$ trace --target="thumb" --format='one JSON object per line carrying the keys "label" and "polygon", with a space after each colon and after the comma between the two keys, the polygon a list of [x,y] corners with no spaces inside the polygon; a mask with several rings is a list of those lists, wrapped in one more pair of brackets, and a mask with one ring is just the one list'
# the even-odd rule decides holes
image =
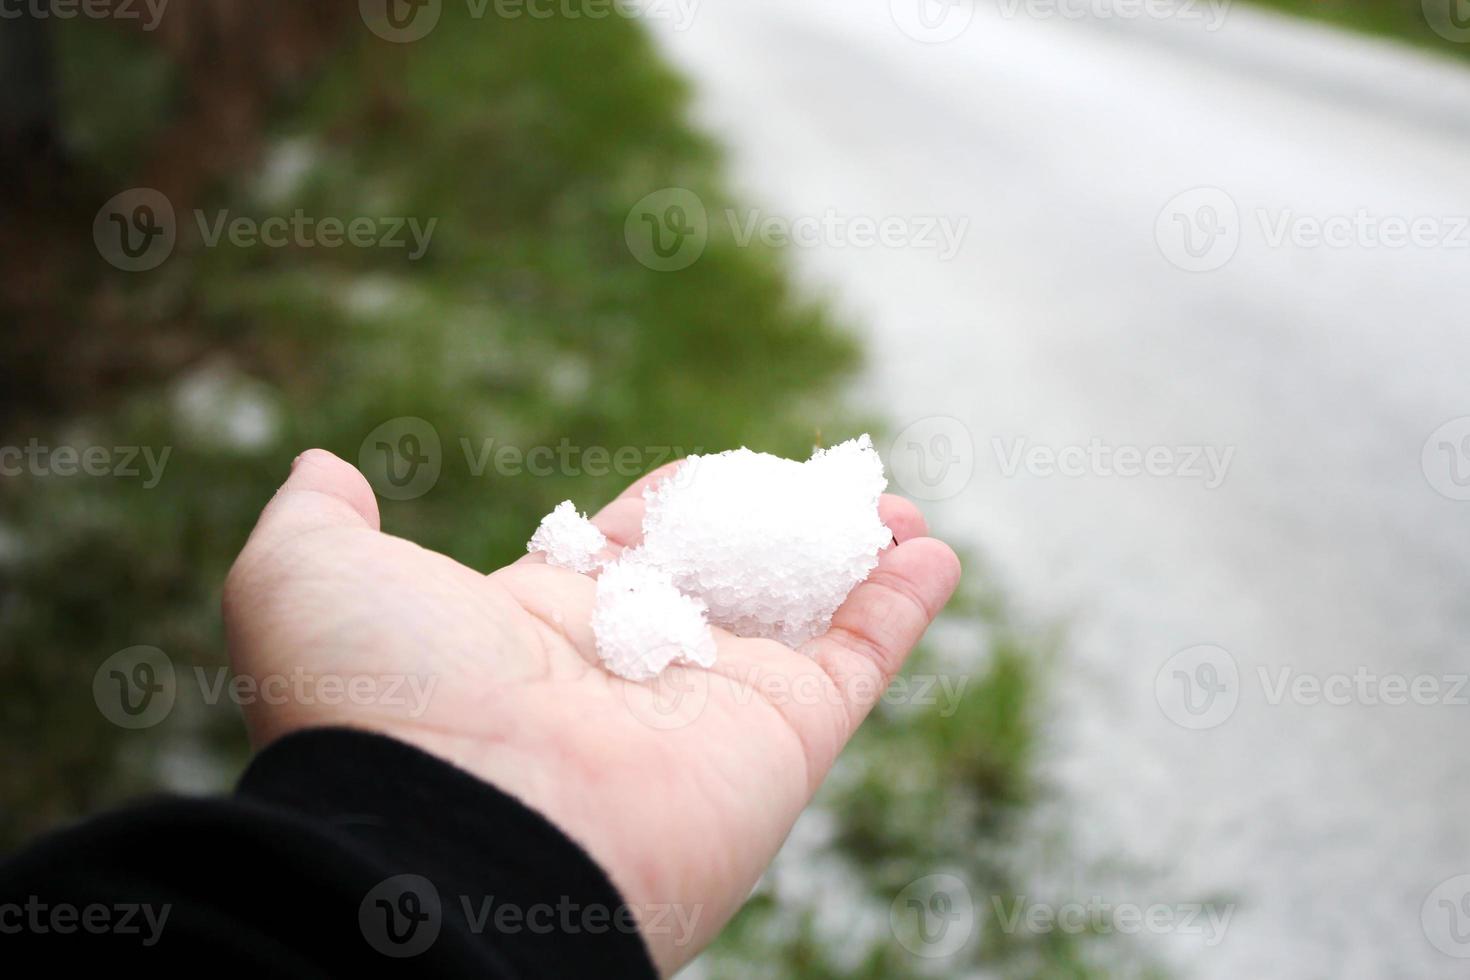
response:
{"label": "thumb", "polygon": [[[371,486],[356,468],[325,450],[313,449],[299,455],[293,463],[290,475],[264,509],[254,529],[226,579],[222,594],[222,613],[231,662],[239,673],[248,674],[271,664],[270,651],[284,649],[268,639],[273,635],[274,617],[267,614],[282,593],[291,566],[303,556],[298,555],[284,563],[279,560],[287,546],[313,531],[336,528],[376,532],[379,528],[378,508]],[[270,713],[259,708],[245,711],[247,724],[255,744],[264,744]]]}
{"label": "thumb", "polygon": [[248,549],[271,547],[308,531],[328,527],[352,527],[379,530],[380,522],[376,498],[370,484],[355,467],[326,450],[311,448],[293,460],[290,476],[265,508],[247,544]]}
{"label": "thumb", "polygon": [[311,449],[297,457],[287,480],[266,506],[226,580],[223,594],[226,624],[233,618],[231,614],[243,596],[275,578],[269,567],[270,556],[283,544],[314,530],[337,527],[378,531],[379,517],[375,496],[368,482],[356,468],[325,450]]}
{"label": "thumb", "polygon": [[334,527],[379,530],[379,515],[375,496],[369,483],[355,467],[325,450],[310,449],[293,460],[290,475],[264,509],[254,529],[231,570],[224,587],[225,618],[227,626],[233,618],[232,611],[243,594],[251,591],[250,584],[259,585],[274,578],[269,569],[269,557],[281,545],[311,531]]}

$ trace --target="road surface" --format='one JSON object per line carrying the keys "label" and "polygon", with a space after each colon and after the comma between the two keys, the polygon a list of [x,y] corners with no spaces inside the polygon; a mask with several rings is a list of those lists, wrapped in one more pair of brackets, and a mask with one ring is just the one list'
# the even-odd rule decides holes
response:
{"label": "road surface", "polygon": [[1470,950],[1470,867],[1470,689],[1470,502],[1470,381],[1470,72],[1449,61],[1248,9],[1200,3],[1166,15],[1110,16],[1104,3],[1071,0],[1069,18],[1041,0],[931,8],[928,21],[892,0],[703,0],[688,23],[650,19],[660,43],[697,85],[700,122],[730,150],[734,180],[765,226],[792,232],[799,273],[869,337],[872,390],[905,435],[889,452],[906,490],[927,497],[934,526],[984,554],[1029,613],[1069,623],[1067,667],[1059,681],[1053,773],[1072,803],[1077,847],[1092,862],[1125,855],[1150,875],[1149,896],[1239,903],[1220,943],[1181,931],[1141,940],[1193,977],[1462,976]]}

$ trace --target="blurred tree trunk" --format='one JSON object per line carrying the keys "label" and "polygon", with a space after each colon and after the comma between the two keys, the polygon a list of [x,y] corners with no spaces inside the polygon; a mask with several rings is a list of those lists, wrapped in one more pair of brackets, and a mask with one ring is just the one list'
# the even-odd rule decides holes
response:
{"label": "blurred tree trunk", "polygon": [[306,81],[356,18],[356,4],[291,0],[189,0],[171,5],[153,35],[177,66],[181,87],[190,100],[162,141],[147,169],[150,182],[178,204],[195,200],[201,185],[215,178],[228,178],[253,161],[272,103]]}
{"label": "blurred tree trunk", "polygon": [[61,149],[57,121],[58,108],[51,41],[46,23],[27,12],[18,19],[0,19],[0,176],[13,188],[30,167],[57,162]]}
{"label": "blurred tree trunk", "polygon": [[51,21],[36,17],[28,6],[17,17],[0,19],[0,181],[0,254],[5,258],[0,273],[0,312],[9,323],[0,338],[0,432],[9,416],[33,399],[36,364],[50,344],[60,339],[38,324],[34,311],[59,291],[60,283],[46,273],[55,232],[46,225],[61,206],[69,178],[60,125],[60,111]]}
{"label": "blurred tree trunk", "polygon": [[[162,191],[180,215],[200,204],[201,195],[234,183],[254,165],[274,106],[303,86],[356,22],[356,4],[281,0],[182,0],[168,5],[152,31],[140,19],[56,20],[31,15],[0,19],[0,217],[0,355],[0,435],[33,427],[37,418],[62,416],[104,405],[121,389],[173,371],[201,354],[200,339],[190,336],[187,278],[175,280],[171,317],[152,315],[143,322],[130,314],[126,294],[164,281],[170,266],[140,276],[121,273],[104,263],[93,242],[92,225],[99,208],[116,194],[138,186]],[[138,46],[163,50],[172,68],[171,88],[179,95],[171,119],[136,120],[160,132],[132,172],[120,171],[119,161],[68,155],[61,81],[65,68],[55,55],[64,30],[124,31]]]}

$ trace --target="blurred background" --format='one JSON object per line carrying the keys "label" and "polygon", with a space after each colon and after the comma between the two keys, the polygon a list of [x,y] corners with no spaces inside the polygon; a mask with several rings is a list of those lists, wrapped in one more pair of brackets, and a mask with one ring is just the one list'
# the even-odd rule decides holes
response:
{"label": "blurred background", "polygon": [[[916,498],[966,559],[967,583],[909,669],[915,682],[876,713],[737,921],[687,977],[1455,977],[1470,957],[1470,763],[1466,762],[1470,461],[1470,180],[1470,4],[1448,0],[377,0],[335,4],[249,0],[24,0],[0,9],[0,849],[148,790],[224,791],[247,758],[238,707],[224,691],[218,588],[255,517],[301,449],[321,445],[360,465],[379,493],[385,529],[487,570],[516,557],[540,516],[566,498],[589,510],[670,457],[743,446],[794,456],[870,430],[889,464],[892,489]],[[144,707],[111,681],[143,658],[168,695]]]}

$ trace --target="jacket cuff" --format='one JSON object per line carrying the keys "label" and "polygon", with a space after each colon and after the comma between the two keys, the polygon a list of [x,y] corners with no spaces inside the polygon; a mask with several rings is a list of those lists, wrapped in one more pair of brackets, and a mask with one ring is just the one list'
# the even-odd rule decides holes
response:
{"label": "jacket cuff", "polygon": [[479,778],[417,748],[379,734],[336,728],[299,731],[272,743],[253,760],[236,787],[240,799],[309,818],[373,868],[374,883],[363,895],[357,913],[364,940],[384,957],[417,958],[439,944],[471,944],[519,977],[618,976],[657,977],[633,914],[600,866],[577,844],[536,811]]}

